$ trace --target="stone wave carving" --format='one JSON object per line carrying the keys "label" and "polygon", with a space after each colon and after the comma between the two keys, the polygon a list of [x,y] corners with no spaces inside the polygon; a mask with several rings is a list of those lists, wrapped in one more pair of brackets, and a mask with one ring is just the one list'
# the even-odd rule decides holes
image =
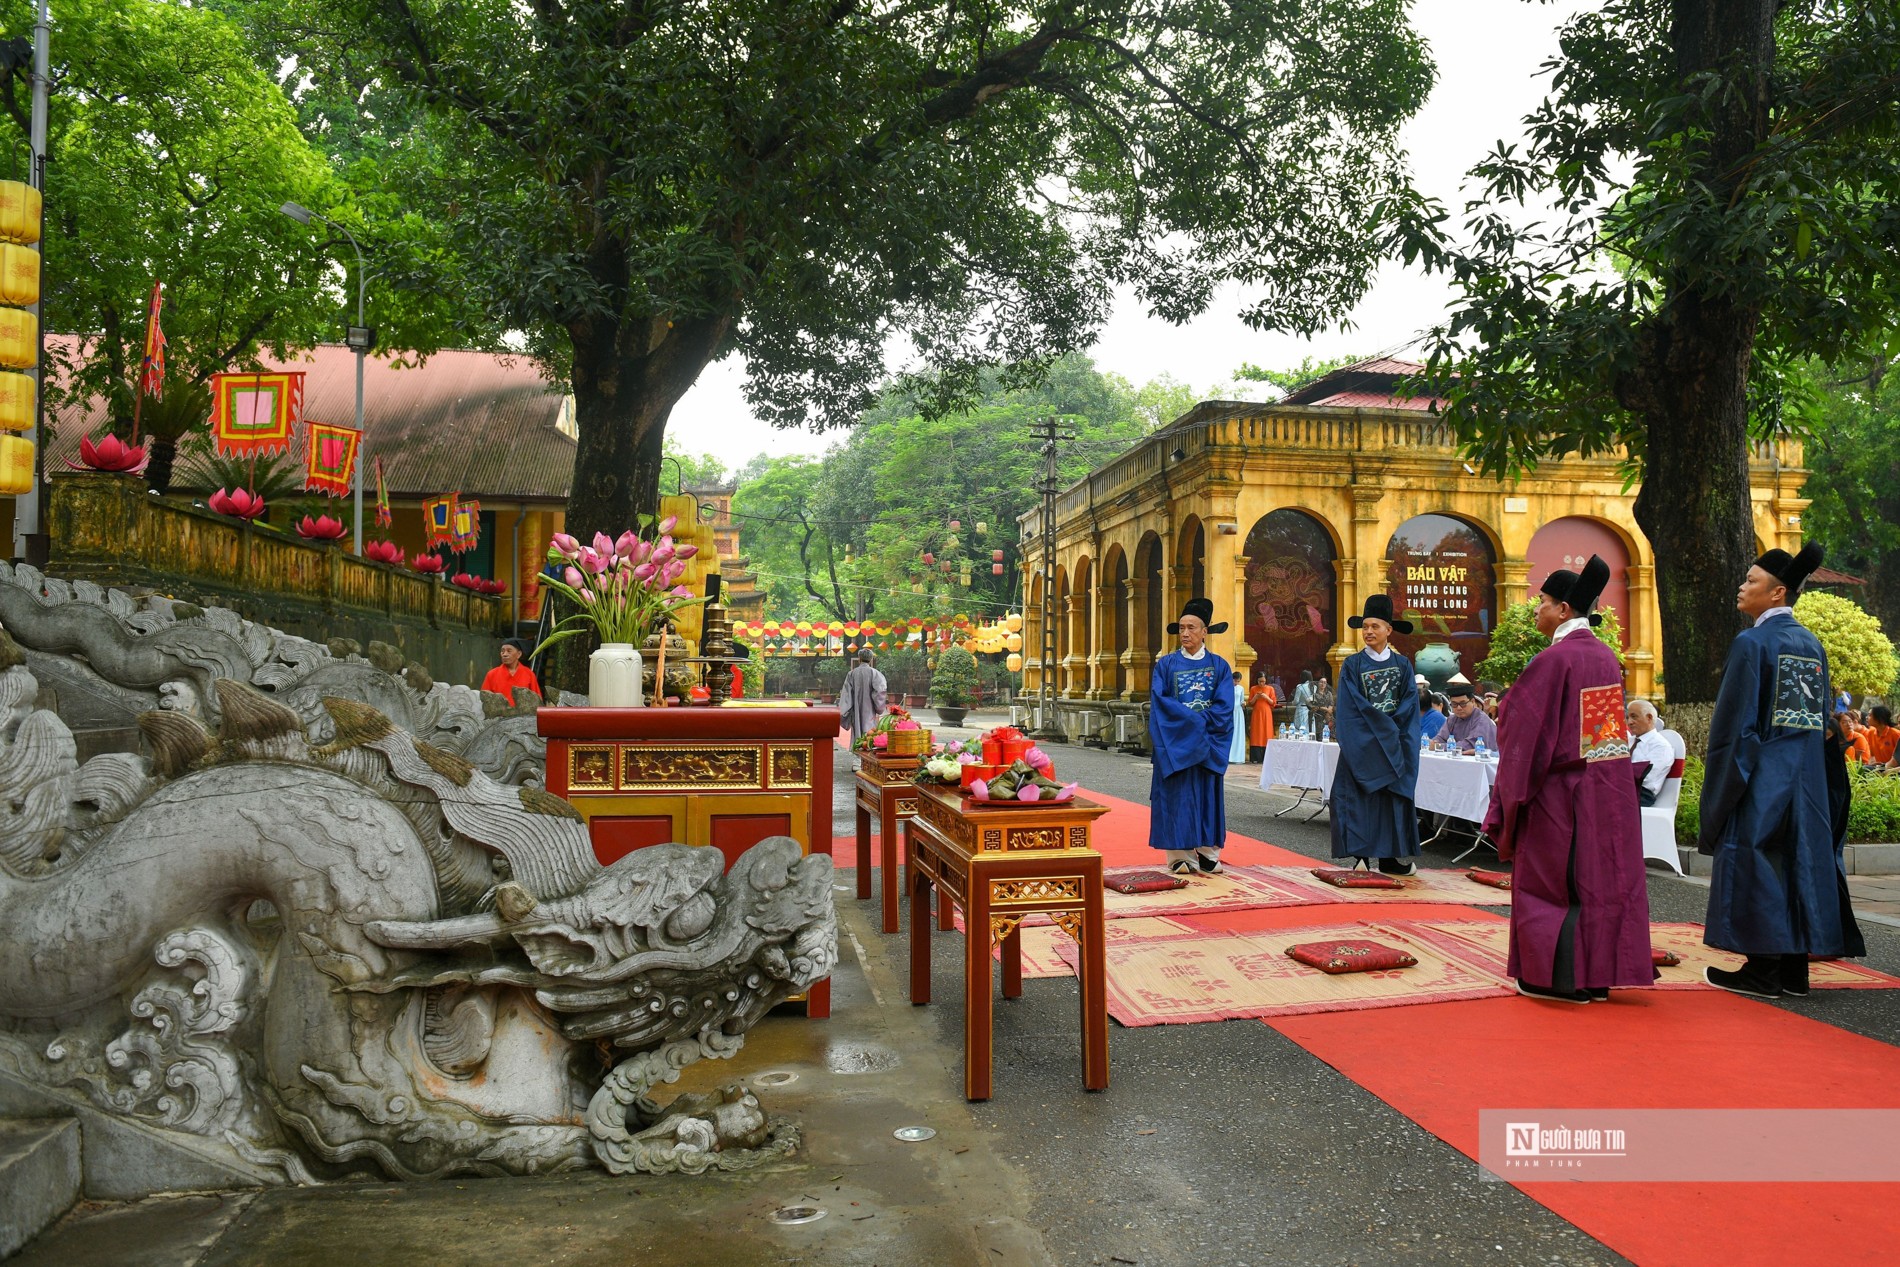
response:
{"label": "stone wave carving", "polygon": [[[767,1010],[830,974],[837,956],[829,861],[782,837],[760,842],[722,873],[719,851],[662,844],[601,868],[577,813],[546,792],[501,782],[439,740],[443,726],[418,736],[360,697],[318,697],[319,725],[284,679],[266,691],[254,679],[263,668],[347,667],[257,629],[156,619],[142,630],[123,599],[72,588],[68,597],[26,610],[67,609],[37,655],[100,658],[108,681],[126,677],[111,660],[134,643],[157,683],[186,683],[194,708],[154,708],[137,717],[143,751],[80,758],[71,729],[36,702],[40,684],[25,662],[0,670],[0,1069],[277,1173],[284,1182],[542,1172],[589,1167],[697,1172],[740,1165],[792,1148],[797,1131],[767,1118],[743,1086],[660,1107],[646,1093],[698,1058],[729,1056]],[[206,649],[243,648],[249,679],[229,677]],[[0,589],[17,615],[18,568]],[[169,628],[182,635],[162,644],[136,642]],[[86,634],[74,614],[111,627]]]}

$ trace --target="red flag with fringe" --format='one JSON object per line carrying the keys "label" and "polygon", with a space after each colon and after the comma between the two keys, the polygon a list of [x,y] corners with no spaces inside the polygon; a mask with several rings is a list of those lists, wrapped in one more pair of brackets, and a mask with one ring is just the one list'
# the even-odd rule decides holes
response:
{"label": "red flag with fringe", "polygon": [[138,388],[140,392],[157,397],[161,395],[165,369],[165,350],[168,342],[162,330],[160,316],[163,302],[161,281],[155,280],[148,305],[148,315]]}
{"label": "red flag with fringe", "polygon": [[455,510],[459,497],[459,491],[427,499],[422,503],[425,520],[425,541],[427,546],[433,547],[439,544],[453,543],[455,539]]}
{"label": "red flag with fringe", "polygon": [[375,522],[379,528],[387,529],[393,525],[393,516],[387,493],[383,458],[379,455],[375,461],[375,472],[377,499],[375,515]]}
{"label": "red flag with fringe", "polygon": [[355,428],[312,422],[306,428],[306,470],[304,486],[306,490],[323,492],[333,497],[346,496],[352,489],[361,434]]}
{"label": "red flag with fringe", "polygon": [[218,452],[230,456],[279,452],[289,447],[294,427],[302,421],[304,373],[298,371],[214,374],[211,385],[213,400],[212,433]]}

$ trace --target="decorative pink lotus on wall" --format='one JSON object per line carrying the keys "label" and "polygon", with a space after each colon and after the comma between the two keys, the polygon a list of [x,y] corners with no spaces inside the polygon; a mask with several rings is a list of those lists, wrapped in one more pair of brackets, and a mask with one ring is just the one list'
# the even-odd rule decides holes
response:
{"label": "decorative pink lotus on wall", "polygon": [[82,437],[79,446],[80,457],[85,467],[96,471],[116,473],[129,472],[142,468],[148,458],[146,446],[129,445],[109,433],[95,444],[90,438]]}
{"label": "decorative pink lotus on wall", "polygon": [[446,569],[443,561],[438,555],[426,554],[412,558],[410,565],[417,572],[429,575],[439,575]]}
{"label": "decorative pink lotus on wall", "polygon": [[307,515],[300,518],[294,526],[298,535],[308,540],[323,541],[335,541],[344,536],[347,531],[346,526],[336,518],[326,515],[312,517]]}
{"label": "decorative pink lotus on wall", "polygon": [[404,558],[404,551],[393,542],[384,540],[376,540],[365,543],[363,550],[363,556],[373,561],[393,566],[401,565]]}
{"label": "decorative pink lotus on wall", "polygon": [[246,520],[253,520],[264,514],[266,509],[265,498],[249,489],[233,489],[221,489],[211,494],[207,500],[208,507],[218,513]]}

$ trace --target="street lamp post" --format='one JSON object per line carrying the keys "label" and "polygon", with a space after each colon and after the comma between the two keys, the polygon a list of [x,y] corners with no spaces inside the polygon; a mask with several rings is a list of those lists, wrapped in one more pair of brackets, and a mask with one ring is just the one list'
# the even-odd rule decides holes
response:
{"label": "street lamp post", "polygon": [[348,228],[342,224],[293,202],[287,202],[279,209],[285,216],[307,225],[313,220],[318,220],[342,233],[351,245],[358,261],[358,291],[355,324],[347,328],[346,343],[355,352],[355,426],[359,436],[357,459],[353,473],[354,513],[354,550],[361,556],[363,541],[363,468],[367,458],[367,447],[363,440],[364,420],[364,379],[366,354],[374,345],[375,331],[365,323],[366,265],[359,244]]}

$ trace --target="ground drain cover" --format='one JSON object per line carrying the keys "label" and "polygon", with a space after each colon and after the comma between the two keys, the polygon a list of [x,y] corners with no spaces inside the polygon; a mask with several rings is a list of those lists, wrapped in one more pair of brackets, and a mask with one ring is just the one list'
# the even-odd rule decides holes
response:
{"label": "ground drain cover", "polygon": [[798,1077],[796,1073],[784,1071],[774,1071],[757,1075],[752,1079],[753,1085],[769,1087],[782,1086],[796,1081]]}
{"label": "ground drain cover", "polygon": [[907,1126],[895,1130],[893,1134],[896,1139],[906,1142],[922,1142],[934,1138],[937,1133],[934,1129],[926,1126]]}
{"label": "ground drain cover", "polygon": [[827,1211],[821,1207],[809,1206],[788,1206],[775,1209],[770,1216],[771,1220],[782,1225],[791,1225],[815,1222],[825,1217]]}

